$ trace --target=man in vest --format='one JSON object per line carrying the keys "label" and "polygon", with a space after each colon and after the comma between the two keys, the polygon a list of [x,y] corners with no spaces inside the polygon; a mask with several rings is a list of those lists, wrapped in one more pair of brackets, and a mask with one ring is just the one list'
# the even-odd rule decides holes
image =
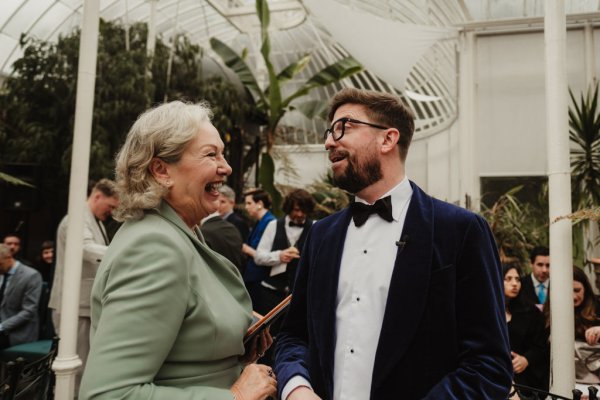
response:
{"label": "man in vest", "polygon": [[273,308],[289,294],[293,283],[300,253],[309,230],[313,222],[309,217],[315,206],[315,202],[310,193],[303,189],[294,189],[285,197],[282,209],[286,216],[273,221],[268,224],[258,246],[254,261],[258,265],[271,267],[269,276],[261,282],[259,301],[254,306],[255,311],[261,314],[265,314]]}

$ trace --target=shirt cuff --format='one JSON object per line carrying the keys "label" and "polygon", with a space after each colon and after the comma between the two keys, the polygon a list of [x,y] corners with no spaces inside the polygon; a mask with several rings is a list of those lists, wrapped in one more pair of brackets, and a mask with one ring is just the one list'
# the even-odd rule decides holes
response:
{"label": "shirt cuff", "polygon": [[291,392],[295,389],[301,386],[306,386],[312,390],[312,386],[311,386],[310,382],[300,375],[296,375],[291,378],[286,384],[283,389],[281,399],[286,400]]}

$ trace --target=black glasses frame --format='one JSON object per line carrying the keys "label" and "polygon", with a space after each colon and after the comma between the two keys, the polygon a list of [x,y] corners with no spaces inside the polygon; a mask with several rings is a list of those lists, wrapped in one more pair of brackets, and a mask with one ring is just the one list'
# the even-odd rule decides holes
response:
{"label": "black glasses frame", "polygon": [[[341,140],[345,133],[345,126],[348,121],[355,124],[360,124],[369,126],[374,128],[381,129],[385,130],[390,128],[368,122],[366,122],[346,117],[342,117],[332,123],[330,127],[325,130],[323,138],[325,141],[330,133],[334,141],[338,141]],[[335,125],[340,122],[342,123],[341,128],[341,133],[337,138],[333,129]]]}

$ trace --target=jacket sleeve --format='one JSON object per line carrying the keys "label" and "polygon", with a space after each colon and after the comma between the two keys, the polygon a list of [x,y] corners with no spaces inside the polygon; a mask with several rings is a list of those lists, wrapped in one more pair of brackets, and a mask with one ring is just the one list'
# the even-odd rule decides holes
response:
{"label": "jacket sleeve", "polygon": [[278,381],[279,396],[288,381],[295,376],[300,376],[310,382],[309,367],[309,360],[307,314],[307,285],[311,264],[311,239],[313,230],[311,230],[307,237],[304,248],[309,250],[303,252],[300,261],[294,286],[290,308],[283,323],[282,328],[277,337],[275,361],[275,370]]}
{"label": "jacket sleeve", "polygon": [[[205,386],[174,387],[155,385],[155,378],[178,338],[179,330],[186,315],[192,290],[189,283],[188,270],[195,266],[193,255],[177,241],[178,237],[162,233],[149,233],[132,241],[107,262],[114,262],[110,269],[101,269],[94,286],[92,308],[101,307],[91,342],[91,349],[82,381],[79,398],[83,400],[94,399],[163,400],[230,400],[234,397],[228,389]],[[198,295],[198,301],[204,301]]]}
{"label": "jacket sleeve", "polygon": [[448,374],[432,388],[425,398],[433,400],[454,399],[506,399],[510,389],[512,378],[512,365],[504,309],[504,298],[502,285],[500,264],[496,245],[486,221],[478,216],[473,216],[464,236],[457,261],[456,303],[459,359],[455,370]]}
{"label": "jacket sleeve", "polygon": [[36,271],[32,271],[32,273],[27,276],[22,277],[22,283],[24,286],[20,311],[2,322],[2,327],[5,331],[9,332],[33,320],[37,315],[42,286],[42,282],[41,275]]}

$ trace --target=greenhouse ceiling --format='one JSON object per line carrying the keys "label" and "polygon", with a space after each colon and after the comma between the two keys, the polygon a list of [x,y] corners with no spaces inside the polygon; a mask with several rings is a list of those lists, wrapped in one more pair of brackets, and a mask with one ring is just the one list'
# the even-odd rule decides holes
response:
{"label": "greenhouse ceiling", "polygon": [[[456,51],[459,32],[464,29],[483,29],[508,22],[516,24],[521,20],[528,24],[543,17],[545,0],[268,0],[271,11],[271,33],[273,61],[276,67],[282,68],[303,54],[312,54],[312,62],[299,79],[305,79],[336,59],[351,55],[364,65],[365,71],[339,84],[382,90],[396,91],[406,99],[417,113],[417,132],[424,133],[442,129],[453,121],[457,114]],[[106,20],[119,21],[126,26],[136,22],[150,23],[153,15],[157,33],[167,42],[178,35],[184,34],[210,52],[209,38],[216,37],[238,50],[248,49],[250,66],[260,71],[259,57],[253,57],[260,42],[259,21],[255,14],[254,0],[100,0],[100,17]],[[83,11],[83,0],[1,0],[0,5],[0,77],[10,75],[12,63],[22,55],[18,39],[23,34],[50,41],[79,27]],[[567,15],[599,14],[600,0],[565,0]],[[309,121],[292,113],[286,124],[299,128],[300,135],[322,131],[318,121]],[[327,98],[338,88],[334,87],[315,90],[311,95],[317,98]],[[297,143],[311,143],[311,138],[299,137]]]}

